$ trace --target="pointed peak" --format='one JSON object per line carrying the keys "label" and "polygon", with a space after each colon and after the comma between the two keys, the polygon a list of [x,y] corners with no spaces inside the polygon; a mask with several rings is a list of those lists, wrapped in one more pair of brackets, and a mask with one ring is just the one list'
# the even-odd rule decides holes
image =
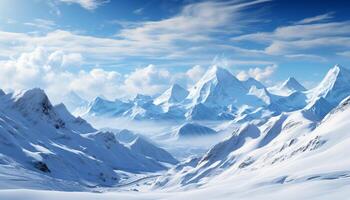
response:
{"label": "pointed peak", "polygon": [[99,96],[96,97],[93,99],[93,102],[98,102],[105,101],[107,100]]}
{"label": "pointed peak", "polygon": [[171,90],[185,90],[183,87],[176,83],[174,83],[171,87],[170,86]]}
{"label": "pointed peak", "polygon": [[282,85],[281,88],[285,88],[290,90],[299,91],[304,91],[307,89],[302,85],[293,77],[289,77]]}
{"label": "pointed peak", "polygon": [[226,77],[233,77],[233,76],[227,69],[219,67],[220,66],[215,65],[211,67],[207,72],[205,76],[210,77],[216,77],[218,79],[222,79]]}

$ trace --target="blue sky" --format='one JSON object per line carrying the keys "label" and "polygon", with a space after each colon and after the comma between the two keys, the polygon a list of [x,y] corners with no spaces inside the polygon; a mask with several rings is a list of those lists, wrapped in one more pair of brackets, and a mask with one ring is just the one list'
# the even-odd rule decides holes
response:
{"label": "blue sky", "polygon": [[332,65],[339,64],[350,67],[350,18],[348,12],[350,1],[311,0],[307,1],[289,0],[240,0],[218,1],[172,0],[55,0],[0,0],[0,61],[3,67],[3,72],[0,76],[0,83],[4,89],[25,89],[29,87],[41,87],[58,100],[62,90],[72,90],[89,99],[97,95],[101,95],[111,98],[132,96],[138,93],[153,95],[162,91],[174,82],[188,87],[201,76],[209,66],[216,64],[229,69],[240,78],[254,77],[268,85],[280,82],[290,76],[294,76],[309,88],[316,84]]}

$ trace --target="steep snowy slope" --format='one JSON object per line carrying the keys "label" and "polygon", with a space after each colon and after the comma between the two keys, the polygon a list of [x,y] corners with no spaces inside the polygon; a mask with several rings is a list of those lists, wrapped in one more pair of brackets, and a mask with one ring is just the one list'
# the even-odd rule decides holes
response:
{"label": "steep snowy slope", "polygon": [[31,171],[44,174],[55,179],[61,179],[65,181],[77,182],[83,186],[105,185],[112,185],[117,183],[120,179],[119,174],[114,170],[121,170],[134,173],[139,172],[153,172],[166,169],[162,164],[155,160],[133,151],[118,142],[113,133],[97,131],[81,118],[76,118],[69,113],[63,104],[52,106],[44,91],[37,89],[24,91],[15,95],[9,94],[0,97],[0,155],[1,159],[0,163],[4,165],[15,166]]}
{"label": "steep snowy slope", "polygon": [[259,126],[247,123],[237,130],[233,130],[232,136],[214,146],[202,157],[194,165],[186,167],[186,170],[174,170],[166,176],[159,178],[158,182],[154,184],[156,188],[171,187],[178,187],[190,185],[192,184],[199,185],[206,183],[207,179],[210,179],[232,168],[239,170],[251,165],[257,160],[261,158],[262,154],[266,154],[276,147],[282,148],[283,145],[287,146],[297,141],[298,138],[311,131],[315,128],[317,121],[309,120],[304,114],[302,110],[289,113],[283,113],[280,115],[275,117],[271,117],[267,122]]}
{"label": "steep snowy slope", "polygon": [[310,119],[315,121],[319,121],[323,119],[332,109],[335,106],[333,106],[326,100],[322,97],[321,97],[317,99],[316,99],[312,102],[311,102],[303,109],[304,113],[304,115],[308,117]]}
{"label": "steep snowy slope", "polygon": [[325,77],[319,85],[310,91],[310,98],[313,100],[317,99],[321,97],[322,97],[335,107],[341,100],[350,95],[350,70],[346,68],[342,67],[338,65],[336,65],[331,69],[330,69]]}

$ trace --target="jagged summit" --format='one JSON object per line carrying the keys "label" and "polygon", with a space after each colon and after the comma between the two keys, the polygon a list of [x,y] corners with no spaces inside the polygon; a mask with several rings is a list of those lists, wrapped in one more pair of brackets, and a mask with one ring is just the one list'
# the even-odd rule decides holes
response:
{"label": "jagged summit", "polygon": [[239,80],[230,73],[227,69],[219,67],[219,66],[214,65],[206,72],[202,79],[202,81],[214,80],[219,81],[226,81],[233,80],[239,82]]}

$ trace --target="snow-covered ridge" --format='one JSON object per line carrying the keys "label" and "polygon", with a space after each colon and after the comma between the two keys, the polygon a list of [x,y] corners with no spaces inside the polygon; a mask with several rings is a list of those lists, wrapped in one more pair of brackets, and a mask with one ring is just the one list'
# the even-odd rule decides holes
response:
{"label": "snow-covered ridge", "polygon": [[137,151],[127,147],[117,141],[113,132],[102,132],[95,129],[82,118],[72,116],[63,104],[53,106],[43,90],[37,88],[29,90],[20,92],[16,94],[3,94],[0,98],[0,152],[1,164],[5,164],[11,166],[15,166],[32,173],[49,177],[57,180],[61,179],[68,182],[81,184],[81,188],[99,185],[111,186],[118,183],[121,179],[120,174],[114,170],[118,170],[132,173],[149,172],[153,172],[164,170],[169,166],[162,165],[162,156],[166,154],[165,159],[169,159],[170,164],[176,163],[176,160],[171,160],[171,155],[150,143],[143,143],[143,148],[149,149],[153,149],[152,153],[157,155],[157,159],[144,155]]}

